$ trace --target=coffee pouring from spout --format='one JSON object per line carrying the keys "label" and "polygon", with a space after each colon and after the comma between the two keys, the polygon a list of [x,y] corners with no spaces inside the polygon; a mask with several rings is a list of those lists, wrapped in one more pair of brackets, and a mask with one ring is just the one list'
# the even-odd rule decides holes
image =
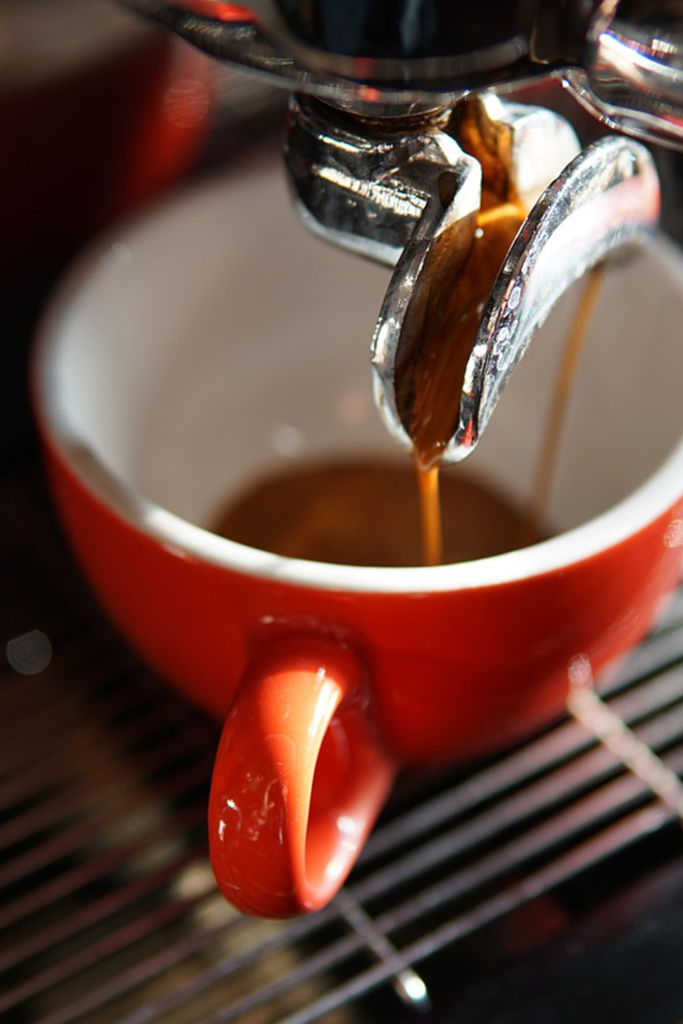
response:
{"label": "coffee pouring from spout", "polygon": [[[535,186],[544,185],[544,167],[535,160],[532,149],[523,147],[512,167],[510,183],[527,213],[497,275],[481,313],[478,329],[467,352],[463,371],[451,395],[445,395],[452,408],[452,429],[438,455],[442,464],[461,462],[474,451],[511,375],[534,336],[561,297],[585,273],[608,258],[633,248],[656,225],[660,206],[659,181],[652,157],[643,146],[628,138],[608,137],[581,151],[549,182],[533,204],[527,205],[532,191],[519,186],[536,169]],[[377,321],[372,348],[375,398],[389,432],[408,449],[415,445],[410,422],[400,404],[397,384],[399,363],[415,363],[416,333],[411,312],[418,307],[417,324],[429,320],[435,286],[446,292],[450,286],[447,273],[435,274],[435,264],[445,265],[443,253],[435,258],[445,213],[435,195],[397,263]],[[544,129],[555,137],[562,133],[551,121],[539,127],[539,149],[543,143]],[[501,107],[499,124],[514,123],[516,109]],[[559,163],[568,149],[549,147]],[[457,241],[450,244],[457,262]]]}
{"label": "coffee pouring from spout", "polygon": [[[683,146],[683,19],[670,18],[670,4],[633,1],[517,5],[481,0],[476,14],[468,7],[431,0],[399,7],[393,19],[378,20],[379,0],[359,0],[342,13],[337,3],[252,0],[244,7],[203,0],[125,0],[128,5],[162,22],[209,53],[293,90],[286,158],[296,204],[306,224],[328,240],[395,268],[375,329],[372,350],[375,396],[384,422],[396,440],[409,447],[414,439],[396,396],[396,367],[404,355],[415,318],[431,291],[452,287],[472,242],[487,176],[504,174],[503,190],[524,208],[526,218],[490,291],[461,381],[452,393],[453,429],[440,454],[445,462],[458,462],[473,451],[512,372],[540,324],[566,289],[593,265],[642,237],[656,223],[660,192],[652,159],[642,145],[624,138],[605,139],[583,153],[569,124],[549,111],[512,103],[494,93],[534,77],[554,75],[605,123],[639,137]],[[457,139],[462,109],[475,110],[479,146],[474,154]]]}
{"label": "coffee pouring from spout", "polygon": [[461,102],[452,110],[387,123],[329,113],[319,102],[301,97],[292,100],[286,160],[297,206],[306,225],[326,239],[395,268],[377,322],[372,347],[375,400],[389,432],[404,446],[411,449],[416,441],[397,394],[397,368],[421,342],[415,336],[438,304],[438,296],[452,290],[471,245],[484,192],[498,203],[516,203],[527,215],[490,292],[462,377],[448,398],[453,410],[452,431],[439,455],[442,463],[459,462],[473,451],[511,374],[542,322],[565,291],[592,266],[640,239],[657,222],[660,189],[652,158],[642,145],[624,138],[607,138],[583,151],[567,121],[547,109],[507,102],[491,93]]}

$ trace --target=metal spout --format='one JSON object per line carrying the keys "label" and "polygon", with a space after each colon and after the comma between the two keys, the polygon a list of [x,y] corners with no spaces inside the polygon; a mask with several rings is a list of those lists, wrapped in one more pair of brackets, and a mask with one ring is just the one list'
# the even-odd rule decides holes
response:
{"label": "metal spout", "polygon": [[[660,203],[659,182],[652,157],[642,145],[622,138],[605,138],[579,154],[544,192],[525,219],[504,260],[488,297],[463,371],[461,389],[452,395],[453,431],[440,452],[440,460],[447,464],[461,461],[473,452],[513,371],[537,331],[565,291],[588,270],[611,255],[639,241],[656,225]],[[401,414],[397,397],[397,371],[405,346],[414,344],[409,318],[410,302],[419,301],[419,271],[415,274],[410,246],[397,266],[377,324],[372,356],[377,404],[390,432],[406,447],[413,447],[415,439]],[[406,302],[406,288],[412,297]]]}

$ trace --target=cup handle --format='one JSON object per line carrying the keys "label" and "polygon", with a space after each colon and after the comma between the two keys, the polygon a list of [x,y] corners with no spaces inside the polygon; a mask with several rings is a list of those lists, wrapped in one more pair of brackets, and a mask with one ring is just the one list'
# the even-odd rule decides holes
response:
{"label": "cup handle", "polygon": [[332,898],[349,873],[392,785],[396,767],[376,739],[367,717],[361,665],[350,651],[334,641],[307,637],[290,641],[258,657],[247,670],[225,724],[215,763],[209,805],[209,838],[212,866],[221,891],[240,910],[260,917],[285,917],[318,909]]}

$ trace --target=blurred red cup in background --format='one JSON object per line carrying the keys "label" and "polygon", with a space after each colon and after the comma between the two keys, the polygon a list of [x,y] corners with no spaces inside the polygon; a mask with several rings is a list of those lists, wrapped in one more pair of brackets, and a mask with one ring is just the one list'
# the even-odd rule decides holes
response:
{"label": "blurred red cup in background", "polygon": [[208,131],[212,106],[213,65],[207,58],[108,0],[0,0],[0,134],[4,156],[0,164],[0,222],[1,226],[0,269],[5,281],[63,261],[106,222],[139,204],[192,168]]}

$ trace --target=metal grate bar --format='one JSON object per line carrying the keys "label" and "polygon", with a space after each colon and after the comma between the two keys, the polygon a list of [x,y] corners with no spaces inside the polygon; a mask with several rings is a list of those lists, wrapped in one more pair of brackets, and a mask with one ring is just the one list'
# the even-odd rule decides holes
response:
{"label": "metal grate bar", "polygon": [[[36,833],[44,833],[51,825],[59,825],[63,829],[65,822],[85,810],[97,820],[97,814],[112,814],[112,808],[120,804],[126,807],[138,783],[135,779],[121,780],[120,775],[112,778],[112,765],[95,757],[98,741],[91,736],[90,741],[78,750],[79,764],[74,763],[74,748],[70,744],[69,755],[72,764],[71,775],[61,776],[58,793],[50,794],[38,804],[19,814],[0,828],[0,845],[6,849]],[[183,734],[168,736],[168,727],[159,717],[158,710],[151,708],[126,727],[125,746],[140,748],[144,740],[145,745],[139,756],[144,765],[145,774],[152,776],[172,767],[178,760],[197,752],[192,736]],[[0,868],[0,886],[6,884],[5,874]],[[24,873],[28,867],[23,854],[21,858]],[[86,775],[82,770],[85,765],[92,766]],[[46,855],[51,860],[55,855],[50,849]],[[57,752],[53,749],[49,753],[53,758]],[[63,830],[59,842],[64,843]]]}
{"label": "metal grate bar", "polygon": [[[472,897],[479,890],[496,880],[519,871],[535,860],[563,846],[626,810],[634,803],[648,797],[645,787],[634,777],[627,776],[610,787],[608,792],[601,790],[581,807],[553,818],[550,822],[478,861],[474,865],[436,885],[428,887],[395,908],[375,919],[375,928],[390,936],[400,928],[462,897]],[[358,951],[362,944],[360,937],[352,936],[304,962],[294,974],[234,1005],[212,1018],[209,1024],[226,1024],[299,983],[302,979],[339,964],[342,958]],[[389,979],[406,963],[418,963],[410,946],[375,969],[383,980]],[[511,908],[519,903],[518,897],[506,891],[501,897],[484,903],[498,908],[500,900],[512,900]],[[351,886],[349,891],[360,903],[362,886]],[[538,889],[531,886],[531,895],[536,896],[548,891],[550,887]],[[677,766],[683,767],[683,751],[679,754]],[[521,890],[527,893],[529,875]],[[623,842],[623,835],[618,828],[617,833]],[[540,872],[538,878],[545,878],[544,872]],[[488,921],[488,910],[483,914]]]}
{"label": "metal grate bar", "polygon": [[[145,797],[123,791],[118,793],[109,805],[89,814],[87,820],[78,820],[73,826],[63,829],[52,840],[40,842],[30,853],[22,853],[8,863],[0,872],[0,887],[8,886],[18,880],[27,878],[50,863],[56,863],[71,856],[74,852],[85,848],[97,838],[97,829],[102,826],[115,827],[117,818],[122,819],[132,811],[131,818],[137,809],[144,811],[147,801]],[[196,765],[189,769],[184,766],[168,774],[158,785],[159,796],[171,798],[180,791],[185,792],[194,787],[203,791],[206,783],[206,773],[203,765]],[[84,806],[88,812],[87,801]]]}
{"label": "metal grate bar", "polygon": [[[55,745],[41,745],[38,752],[31,751],[21,765],[17,763],[18,757],[7,774],[13,776],[0,787],[0,811],[40,796],[47,797],[49,790],[45,784],[55,757]],[[101,737],[84,727],[82,731],[71,731],[69,745],[70,765],[63,765],[59,778],[65,782],[78,781],[81,777],[86,755],[95,755],[101,747]],[[115,721],[124,713],[140,712],[147,707],[154,707],[132,689],[126,688],[119,700],[108,702],[105,698],[98,702],[98,708],[107,721]],[[53,738],[60,734],[58,726],[52,732]],[[35,736],[29,736],[31,744],[35,743]]]}
{"label": "metal grate bar", "polygon": [[[413,982],[415,965],[666,826],[672,819],[646,788],[575,722],[565,721],[457,781],[422,780],[422,799],[390,811],[373,835],[348,887],[332,905],[315,916],[275,925],[245,920],[222,905],[205,866],[204,833],[205,801],[217,728],[151,679],[92,609],[68,566],[35,493],[28,488],[13,497],[0,488],[0,520],[12,528],[7,502],[22,509],[14,534],[0,530],[7,556],[0,559],[0,581],[10,580],[19,600],[1,590],[12,630],[44,629],[53,642],[54,661],[45,674],[20,680],[6,670],[0,695],[0,847],[0,929],[0,1012],[25,1024],[144,1024],[312,1022],[343,1008],[379,986]],[[600,690],[617,714],[676,771],[683,769],[683,590],[654,634]]]}
{"label": "metal grate bar", "polygon": [[[376,830],[367,843],[361,861],[362,865],[395,850],[397,846],[437,827],[455,816],[464,814],[528,782],[539,774],[574,757],[591,746],[595,740],[569,720],[495,764],[412,809],[389,824]],[[643,671],[648,665],[648,676],[654,672],[660,657],[667,655],[661,662],[668,665],[683,658],[683,627],[679,628],[660,637],[652,637],[640,650],[649,651],[650,657],[631,656],[625,670],[611,684],[600,691],[607,697],[623,694],[614,705],[620,716],[633,725],[654,711],[659,700],[662,708],[683,695],[683,679],[675,667],[660,673],[655,681],[632,695],[625,692],[648,678]]]}
{"label": "metal grate bar", "polygon": [[[4,1013],[24,1000],[33,998],[66,979],[73,978],[90,966],[122,949],[127,949],[134,942],[170,920],[186,912],[192,905],[194,901],[178,901],[147,912],[143,918],[128,923],[121,928],[110,930],[105,938],[85,945],[74,954],[66,957],[49,968],[33,976],[30,981],[0,993],[0,1013]],[[154,888],[160,889],[192,860],[188,856],[171,861],[153,880],[147,879],[144,888],[139,885],[139,895],[146,895]],[[121,910],[120,904],[116,909]]]}
{"label": "metal grate bar", "polygon": [[[245,952],[236,954],[212,967],[207,969],[193,982],[142,1008],[136,1010],[121,1020],[119,1024],[145,1024],[203,994],[208,989],[235,976],[253,964],[255,960],[260,960],[288,945],[305,940],[335,920],[336,908],[332,905],[319,912],[313,917],[305,917],[276,930],[274,935]],[[222,929],[216,929],[170,948],[163,959],[154,958],[145,974],[145,979],[152,977],[155,969],[160,966],[167,967],[170,961],[175,966],[184,958],[216,940]],[[345,942],[351,952],[357,948],[353,937]],[[237,930],[239,923],[233,922],[231,930]]]}
{"label": "metal grate bar", "polygon": [[568,698],[568,709],[582,725],[594,733],[601,743],[635,775],[645,784],[652,794],[672,809],[683,825],[683,784],[677,774],[665,764],[654,748],[637,735],[598,695],[593,686],[582,685],[575,688]]}
{"label": "metal grate bar", "polygon": [[94,899],[84,907],[68,915],[62,916],[52,925],[32,933],[26,941],[15,944],[0,954],[0,974],[44,951],[58,946],[73,936],[87,931],[90,926],[104,923],[128,907],[142,901],[152,893],[162,889],[165,883],[173,880],[185,865],[195,863],[195,855],[176,859],[169,865],[154,873],[122,881],[116,889],[102,897]]}
{"label": "metal grate bar", "polygon": [[[496,812],[495,829],[503,828],[504,818],[509,818],[511,823],[518,823],[525,815],[525,804],[531,794],[544,791],[547,783],[541,782],[536,789],[528,780],[537,777],[544,767],[550,769],[547,775],[558,782],[554,794],[545,793],[544,797],[551,803],[567,791],[563,779],[569,779],[570,792],[577,769],[575,764],[564,773],[557,771],[551,775],[556,760],[563,764],[570,755],[575,758],[595,747],[595,739],[575,723],[569,722],[554,731],[551,737],[529,745],[520,757],[513,755],[496,766],[477,775],[472,781],[452,790],[419,809],[422,827],[414,820],[418,815],[411,812],[378,832],[379,847],[385,851],[389,837],[393,852],[400,845],[432,830],[435,824],[443,825],[450,817],[461,816],[514,788],[520,781],[529,783],[521,798],[508,797],[504,808]],[[683,673],[666,674],[645,690],[628,695],[614,704],[616,712],[633,727],[643,718],[667,711],[675,700],[683,698]],[[659,747],[675,741],[680,732],[680,711],[662,720],[659,726],[652,724],[643,729],[643,738]],[[590,781],[591,772],[598,769],[617,770],[621,767],[605,750],[598,749],[589,755],[583,774],[585,780]],[[546,747],[557,736],[558,758],[548,758]],[[425,806],[435,811],[433,820],[421,815]],[[516,819],[511,808],[516,807],[519,814],[521,804],[522,818]],[[518,765],[523,765],[524,774],[520,780],[518,772]],[[541,808],[535,805],[529,807],[529,813],[534,813]],[[365,883],[369,886],[367,893],[372,894],[372,881]],[[505,768],[511,762],[511,771],[506,775]],[[391,870],[398,868],[395,861]],[[446,816],[446,807],[452,812]]]}
{"label": "metal grate bar", "polygon": [[150,822],[149,829],[138,836],[135,841],[100,855],[92,856],[44,884],[35,886],[29,893],[5,905],[0,912],[0,928],[6,928],[11,924],[51,907],[58,901],[99,880],[107,877],[129,862],[133,857],[149,852],[150,840],[158,851],[164,841],[169,841],[183,834],[188,834],[205,823],[205,805],[201,801],[187,809],[187,813],[175,815],[173,823],[161,823],[156,819]]}
{"label": "metal grate bar", "polygon": [[[529,862],[573,841],[578,842],[582,835],[613,820],[620,814],[626,813],[650,797],[649,792],[642,782],[633,776],[627,775],[615,780],[526,833],[523,837],[501,846],[492,854],[480,858],[472,865],[464,870],[420,891],[419,898],[409,899],[377,918],[377,925],[389,933],[460,897],[473,894],[478,889],[512,871],[519,871]],[[680,752],[672,767],[679,772],[683,768],[683,760]]]}
{"label": "metal grate bar", "polygon": [[[388,935],[434,910],[483,888],[505,875],[524,868],[527,863],[573,840],[585,832],[598,827],[631,808],[633,804],[649,798],[647,788],[634,776],[624,776],[580,803],[509,844],[499,847],[494,854],[481,858],[468,868],[427,889],[375,920],[375,928]],[[341,939],[301,963],[297,971],[275,981],[230,1006],[215,1021],[232,1021],[273,1000],[302,981],[338,966],[352,955],[363,951],[363,937],[357,934]],[[217,969],[204,973],[197,983],[158,1004],[126,1018],[122,1024],[138,1024],[156,1019],[172,1007],[177,1007],[226,976],[225,970]],[[268,947],[260,946],[249,954],[233,961],[230,966],[236,971],[273,948],[272,941]],[[368,898],[362,882],[349,887],[349,896],[361,904]],[[382,977],[391,977],[399,968],[396,959],[391,971]],[[683,767],[683,757],[679,754],[677,766]],[[292,938],[283,933],[281,942]]]}
{"label": "metal grate bar", "polygon": [[[635,840],[666,825],[674,816],[659,806],[639,812],[613,826],[606,833],[587,841],[498,895],[455,917],[428,935],[401,950],[401,958],[416,965],[476,931],[512,913],[520,907],[545,894],[627,847]],[[392,972],[392,965],[387,963],[374,966],[357,975],[350,981],[331,990],[323,997],[304,1008],[280,1020],[278,1024],[311,1024],[336,1009],[357,1000],[388,981]],[[218,1024],[216,1019],[209,1024]]]}
{"label": "metal grate bar", "polygon": [[[503,836],[543,812],[558,811],[562,804],[577,797],[584,791],[608,780],[613,774],[623,771],[623,766],[602,747],[585,755],[580,762],[575,762],[530,785],[518,796],[509,798],[504,803],[484,812],[475,819],[440,836],[414,853],[394,862],[355,886],[354,893],[359,900],[366,902],[396,886],[415,879],[431,868],[475,850],[489,840]],[[644,732],[648,737],[647,742],[660,749],[683,736],[683,708],[676,713]]]}
{"label": "metal grate bar", "polygon": [[376,928],[374,922],[361,905],[351,898],[343,887],[336,896],[335,903],[348,924],[363,940],[366,947],[374,953],[378,961],[382,963],[396,965],[396,969],[393,975],[393,987],[400,999],[412,1008],[424,1013],[432,1006],[426,985],[410,964],[402,958],[399,952],[383,932]]}

